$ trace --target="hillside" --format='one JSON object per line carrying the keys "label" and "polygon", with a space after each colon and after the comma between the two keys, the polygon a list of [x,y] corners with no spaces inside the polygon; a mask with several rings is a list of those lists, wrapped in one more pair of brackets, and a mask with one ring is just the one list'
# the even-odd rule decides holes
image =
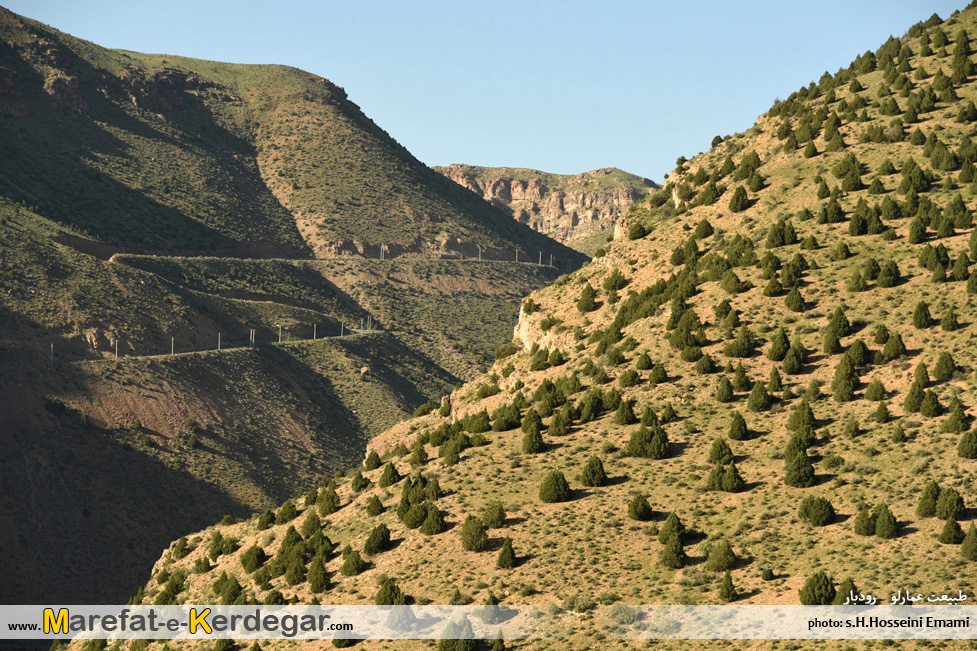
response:
{"label": "hillside", "polygon": [[[10,570],[4,593],[37,600],[48,593],[82,601],[120,599],[129,593],[174,531],[190,532],[227,513],[239,517],[278,503],[323,473],[357,465],[370,438],[411,414],[422,403],[442,395],[486,363],[515,322],[521,295],[557,276],[552,268],[522,263],[411,259],[258,260],[234,258],[186,258],[119,254],[105,261],[66,245],[75,236],[29,210],[5,203],[0,214],[0,272],[4,289],[0,302],[4,317],[0,337],[0,399],[9,406],[0,516],[6,524],[0,544]],[[82,560],[68,539],[52,533],[62,526],[93,526],[111,533]],[[90,470],[120,451],[128,453],[131,472],[106,481]],[[134,520],[127,514],[143,508],[143,492],[151,494],[162,517]],[[85,496],[88,517],[60,496],[69,488]],[[72,559],[72,572],[44,570],[50,558]],[[199,445],[192,445],[188,418],[200,425]],[[376,331],[349,335],[368,319]],[[252,328],[256,346],[248,347]]]}
{"label": "hillside", "polygon": [[434,169],[493,204],[508,211],[516,220],[573,248],[591,255],[601,246],[612,233],[614,224],[635,203],[646,197],[659,186],[648,179],[616,169],[600,169],[575,175],[560,175],[528,169],[508,168],[490,168],[458,164]]}
{"label": "hillside", "polygon": [[[593,262],[525,299],[514,338],[491,369],[452,394],[443,410],[399,424],[371,441],[371,453],[357,473],[324,477],[317,489],[282,506],[277,525],[258,520],[210,527],[163,553],[140,599],[182,601],[377,603],[390,593],[390,579],[413,603],[460,603],[546,604],[579,614],[571,639],[539,645],[508,641],[511,648],[635,648],[619,639],[627,619],[593,615],[595,606],[617,604],[826,603],[852,589],[887,599],[898,591],[975,594],[977,490],[973,482],[977,453],[973,297],[977,292],[977,231],[974,227],[977,75],[971,45],[977,37],[977,7],[942,20],[935,16],[776,104],[745,132],[716,140],[709,152],[679,163],[663,189],[630,211],[618,237]],[[201,574],[189,574],[216,539],[235,538],[238,551],[210,555],[216,564]],[[816,647],[793,641],[739,643],[744,648]],[[381,523],[390,531],[390,545],[367,543]],[[259,568],[250,563],[256,546],[269,557]],[[214,582],[225,571],[239,591]],[[394,648],[432,648],[431,643],[397,643]],[[362,648],[392,648],[389,642],[363,642]],[[160,576],[180,578],[164,593]],[[841,640],[816,648],[854,648]],[[862,641],[860,647],[891,646],[890,642]],[[899,645],[918,649],[935,645],[926,641]],[[501,552],[509,538],[515,557]],[[968,641],[936,645],[969,648]],[[804,588],[815,577],[822,589]]]}
{"label": "hillside", "polygon": [[6,197],[29,204],[47,216],[117,250],[146,253],[187,254],[216,253],[241,257],[325,257],[338,254],[378,257],[381,244],[389,258],[409,252],[440,256],[477,255],[481,246],[484,258],[510,260],[518,248],[527,256],[543,252],[575,267],[585,258],[518,224],[424,166],[361,112],[338,85],[300,70],[274,65],[239,65],[108,50],[3,10],[0,15],[0,102],[2,141],[0,191]]}
{"label": "hillside", "polygon": [[[358,464],[367,441],[491,363],[496,347],[507,340],[524,296],[587,258],[528,228],[424,166],[371,121],[331,82],[282,66],[235,65],[104,49],[0,8],[0,401],[9,406],[3,440],[0,549],[10,571],[1,594],[7,601],[115,601],[126,598],[173,533],[190,532],[226,514],[238,518],[279,503],[317,477]],[[96,530],[105,531],[103,543],[80,548],[60,531]],[[541,252],[554,255],[554,266],[534,264]],[[116,477],[98,476],[103,467],[123,468]]]}

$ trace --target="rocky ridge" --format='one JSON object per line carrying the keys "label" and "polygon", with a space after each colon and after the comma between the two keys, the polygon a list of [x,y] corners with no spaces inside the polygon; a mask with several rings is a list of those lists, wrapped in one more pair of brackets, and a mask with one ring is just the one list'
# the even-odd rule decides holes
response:
{"label": "rocky ridge", "polygon": [[614,168],[603,168],[575,175],[559,175],[528,169],[502,167],[494,168],[456,164],[434,169],[493,204],[511,213],[516,220],[567,245],[589,253],[586,243],[580,247],[582,239],[611,229],[616,221],[625,214],[630,206],[646,197],[659,186],[652,181]]}

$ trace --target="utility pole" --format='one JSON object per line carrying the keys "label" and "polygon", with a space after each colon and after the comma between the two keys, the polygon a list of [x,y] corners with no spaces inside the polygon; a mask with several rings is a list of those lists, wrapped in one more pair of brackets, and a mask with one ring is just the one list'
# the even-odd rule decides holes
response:
{"label": "utility pole", "polygon": [[344,334],[344,322],[341,322],[341,332],[340,337],[343,338]]}
{"label": "utility pole", "polygon": [[317,324],[314,324],[313,339],[315,341],[317,337]]}
{"label": "utility pole", "polygon": [[518,262],[518,249],[516,249],[515,252],[515,262],[519,263]]}
{"label": "utility pole", "polygon": [[550,266],[553,266],[553,255],[551,252],[550,257]]}
{"label": "utility pole", "polygon": [[278,343],[281,343],[282,339],[282,327],[283,326],[279,325],[279,334]]}
{"label": "utility pole", "polygon": [[539,255],[539,261],[538,263],[541,267],[542,261],[542,253],[540,250]]}
{"label": "utility pole", "polygon": [[478,260],[481,261],[482,259],[481,253],[482,253],[481,247],[480,245],[476,245],[478,246]]}
{"label": "utility pole", "polygon": [[53,365],[54,345],[52,341],[50,348],[50,361]]}
{"label": "utility pole", "polygon": [[117,361],[118,357],[118,339],[116,339],[114,340],[115,348],[115,358]]}
{"label": "utility pole", "polygon": [[171,338],[171,356],[174,355],[175,347],[175,339],[172,335]]}
{"label": "utility pole", "polygon": [[219,331],[218,336],[218,343],[217,350],[220,351],[221,349],[221,334]]}

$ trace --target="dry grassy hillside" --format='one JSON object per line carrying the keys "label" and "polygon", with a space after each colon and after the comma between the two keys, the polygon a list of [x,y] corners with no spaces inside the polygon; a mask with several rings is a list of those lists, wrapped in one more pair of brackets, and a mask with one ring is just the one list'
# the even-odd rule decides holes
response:
{"label": "dry grassy hillside", "polygon": [[[258,520],[209,528],[163,553],[142,600],[374,603],[389,579],[414,603],[487,602],[549,604],[580,613],[581,627],[575,638],[552,645],[506,642],[510,648],[634,648],[615,637],[615,623],[591,615],[595,604],[821,603],[854,587],[886,599],[898,590],[975,593],[977,453],[973,298],[977,291],[977,232],[974,228],[977,76],[971,44],[977,36],[977,10],[971,8],[944,21],[933,18],[774,105],[749,131],[716,141],[710,152],[679,162],[666,187],[629,213],[626,228],[592,263],[526,298],[512,346],[502,347],[491,370],[454,393],[441,410],[400,424],[374,439],[363,467],[345,476],[325,477],[316,490],[279,509],[277,525]],[[361,642],[364,648],[433,648],[431,643]],[[215,566],[200,563],[218,536],[238,542],[209,555]],[[388,550],[369,541],[381,524],[392,534]],[[811,644],[771,642],[741,645],[792,649]],[[804,589],[818,573],[829,590]],[[270,558],[258,568],[252,562],[258,546]],[[213,582],[226,571],[234,588]],[[516,562],[501,552],[509,537]],[[971,643],[905,645],[967,647]],[[857,648],[890,645],[868,640]],[[844,642],[818,646],[856,648]]]}
{"label": "dry grassy hillside", "polygon": [[[283,66],[238,65],[106,49],[0,8],[0,403],[10,406],[3,438],[0,548],[10,570],[0,597],[18,602],[117,600],[139,582],[164,542],[228,514],[242,517],[279,502],[320,475],[358,463],[367,440],[484,367],[515,322],[521,297],[559,275],[553,267],[525,264],[530,253],[544,252],[573,269],[587,259],[521,224],[422,164],[373,122],[338,87],[321,77]],[[61,531],[105,531],[101,544],[82,548]],[[363,322],[378,325],[378,333],[337,341],[336,336]],[[115,482],[93,471],[119,462],[120,453],[131,458]],[[206,424],[191,446],[187,418]],[[87,496],[87,516],[64,492]],[[73,452],[62,457],[47,449],[52,440]],[[470,262],[481,248],[486,263]],[[252,331],[258,346],[247,350]]]}

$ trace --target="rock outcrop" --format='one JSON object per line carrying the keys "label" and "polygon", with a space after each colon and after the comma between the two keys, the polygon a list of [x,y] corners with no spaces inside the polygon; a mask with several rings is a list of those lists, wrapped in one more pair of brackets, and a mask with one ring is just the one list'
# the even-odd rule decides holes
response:
{"label": "rock outcrop", "polygon": [[535,170],[514,168],[491,168],[457,164],[433,168],[488,201],[510,212],[515,219],[561,242],[572,246],[574,241],[612,228],[615,222],[634,203],[644,198],[659,186],[650,180],[613,168],[603,168],[575,175],[552,174]]}

